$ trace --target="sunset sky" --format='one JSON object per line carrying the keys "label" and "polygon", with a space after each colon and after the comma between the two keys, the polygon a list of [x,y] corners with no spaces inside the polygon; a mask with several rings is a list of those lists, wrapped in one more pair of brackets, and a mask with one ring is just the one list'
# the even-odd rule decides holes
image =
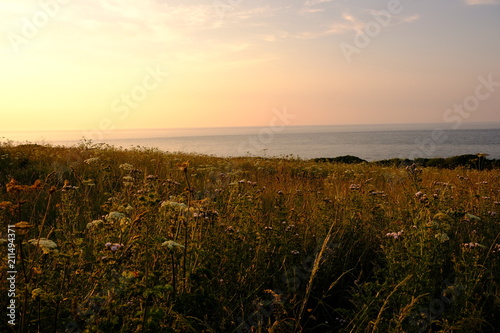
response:
{"label": "sunset sky", "polygon": [[[192,127],[267,126],[274,116],[273,109],[286,109],[292,116],[290,125],[405,123],[435,123],[461,119],[466,122],[500,122],[500,0],[384,0],[284,0],[266,1],[232,0],[201,1],[131,0],[1,0],[0,5],[0,111],[1,115],[0,132],[19,130],[79,130]],[[452,111],[454,104],[469,103],[470,112]]]}

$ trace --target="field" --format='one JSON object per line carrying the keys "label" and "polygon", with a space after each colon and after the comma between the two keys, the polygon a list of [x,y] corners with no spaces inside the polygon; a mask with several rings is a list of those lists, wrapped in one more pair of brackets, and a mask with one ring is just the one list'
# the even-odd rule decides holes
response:
{"label": "field", "polygon": [[143,148],[126,150],[84,141],[72,148],[2,143],[0,153],[1,285],[2,318],[0,332],[494,332],[500,317],[500,169],[480,170],[472,168],[443,169],[415,166],[385,166],[372,163],[348,164],[300,160],[294,157],[272,158],[226,158],[165,152]]}

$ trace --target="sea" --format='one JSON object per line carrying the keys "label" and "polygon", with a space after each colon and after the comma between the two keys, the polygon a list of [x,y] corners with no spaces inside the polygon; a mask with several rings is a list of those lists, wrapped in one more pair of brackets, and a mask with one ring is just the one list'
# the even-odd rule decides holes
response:
{"label": "sea", "polygon": [[489,158],[500,159],[500,123],[475,123],[463,124],[458,128],[453,128],[451,124],[399,124],[377,125],[332,125],[276,127],[245,127],[149,129],[102,131],[97,130],[81,131],[46,131],[4,132],[0,133],[0,141],[13,141],[17,143],[33,143],[71,146],[82,143],[84,139],[93,143],[101,143],[124,148],[155,148],[165,151],[204,154],[224,157],[245,156],[282,157],[306,159],[350,155],[371,161],[395,158],[419,158],[448,157],[466,154],[488,154]]}

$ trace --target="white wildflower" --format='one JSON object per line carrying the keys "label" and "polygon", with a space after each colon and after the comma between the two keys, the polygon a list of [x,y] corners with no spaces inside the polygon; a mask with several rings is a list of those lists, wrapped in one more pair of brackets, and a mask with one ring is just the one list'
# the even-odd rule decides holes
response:
{"label": "white wildflower", "polygon": [[168,249],[171,250],[175,248],[184,248],[184,246],[172,240],[169,240],[162,243],[162,246],[167,246]]}
{"label": "white wildflower", "polygon": [[93,221],[88,223],[87,225],[87,229],[90,229],[101,226],[104,222],[103,220],[93,220]]}
{"label": "white wildflower", "polygon": [[89,164],[91,164],[98,161],[99,159],[98,157],[94,157],[92,158],[91,158],[84,160],[84,163]]}
{"label": "white wildflower", "polygon": [[57,244],[51,240],[50,240],[46,238],[41,238],[39,239],[32,239],[27,242],[31,244],[37,246],[41,248],[44,254],[54,253],[58,253]]}
{"label": "white wildflower", "polygon": [[121,165],[120,163],[119,168],[124,170],[126,171],[130,171],[134,169],[133,165],[126,163],[122,164]]}

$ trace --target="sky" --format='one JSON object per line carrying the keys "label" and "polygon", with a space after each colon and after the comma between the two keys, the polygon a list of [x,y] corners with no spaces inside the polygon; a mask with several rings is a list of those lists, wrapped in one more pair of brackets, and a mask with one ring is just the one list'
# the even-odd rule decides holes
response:
{"label": "sky", "polygon": [[175,1],[159,0],[21,0],[1,0],[0,5],[0,132],[43,130],[99,131],[132,129],[246,126],[423,123],[450,122],[458,127],[467,122],[500,122],[500,0],[351,0],[284,0],[266,1],[234,0]]}

